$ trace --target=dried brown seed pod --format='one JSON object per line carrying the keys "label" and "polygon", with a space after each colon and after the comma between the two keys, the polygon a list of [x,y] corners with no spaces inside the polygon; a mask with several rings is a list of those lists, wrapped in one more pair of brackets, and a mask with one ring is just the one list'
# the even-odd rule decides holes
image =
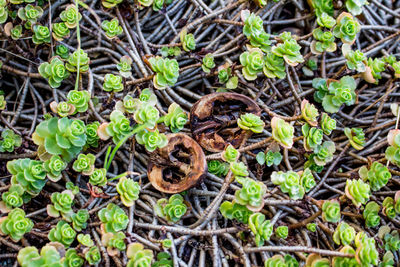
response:
{"label": "dried brown seed pod", "polygon": [[203,150],[195,140],[186,135],[181,133],[167,135],[168,141],[168,145],[161,149],[157,149],[154,153],[151,154],[148,166],[148,177],[152,185],[159,191],[172,194],[181,192],[195,186],[198,182],[204,178],[207,170],[207,162]]}

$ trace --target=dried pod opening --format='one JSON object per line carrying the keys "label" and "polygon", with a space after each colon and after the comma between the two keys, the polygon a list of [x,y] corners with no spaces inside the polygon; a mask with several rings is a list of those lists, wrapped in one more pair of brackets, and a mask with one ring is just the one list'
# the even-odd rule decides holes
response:
{"label": "dried pod opening", "polygon": [[148,176],[151,183],[157,190],[168,193],[176,193],[181,192],[189,188],[194,186],[197,182],[203,178],[207,170],[207,166],[205,156],[203,150],[193,139],[186,135],[182,134],[171,134],[167,136],[169,141],[167,146],[152,153],[148,167]]}
{"label": "dried pod opening", "polygon": [[192,107],[190,121],[192,133],[194,137],[204,149],[213,152],[218,152],[223,150],[227,144],[231,144],[235,147],[238,147],[244,138],[245,131],[238,127],[237,120],[243,113],[253,113],[257,115],[261,115],[261,110],[253,100],[243,95],[235,93],[214,93],[203,97]]}

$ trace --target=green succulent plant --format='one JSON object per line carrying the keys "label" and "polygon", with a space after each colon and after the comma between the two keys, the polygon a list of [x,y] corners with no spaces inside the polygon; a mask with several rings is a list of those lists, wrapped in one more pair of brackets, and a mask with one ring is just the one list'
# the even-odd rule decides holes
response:
{"label": "green succulent plant", "polygon": [[153,57],[149,59],[151,66],[152,70],[156,73],[153,78],[153,84],[156,89],[164,89],[168,86],[173,86],[177,82],[179,75],[179,63],[174,59],[163,58],[158,56],[157,57]]}
{"label": "green succulent plant", "polygon": [[340,107],[344,104],[348,106],[353,105],[356,99],[356,95],[355,90],[357,86],[355,81],[353,77],[349,76],[344,76],[338,81],[334,81],[329,83],[328,91],[324,96],[322,92],[318,94],[318,96],[323,95],[322,104],[325,111],[329,113],[335,113],[339,111]]}
{"label": "green succulent plant", "polygon": [[315,90],[314,95],[314,100],[319,103],[323,103],[322,102],[324,98],[329,92],[328,83],[327,85],[327,80],[322,78],[314,78],[312,81],[312,85]]}
{"label": "green succulent plant", "polygon": [[316,165],[319,166],[325,166],[325,165],[333,160],[333,155],[336,150],[336,148],[334,142],[330,141],[324,141],[322,145],[318,145],[314,150],[314,152],[310,157],[310,161]]}
{"label": "green succulent plant", "polygon": [[323,129],[324,134],[329,135],[333,132],[332,131],[336,129],[336,120],[332,118],[327,114],[326,113],[322,113],[320,124],[322,131]]}
{"label": "green succulent plant", "polygon": [[386,65],[386,64],[382,59],[378,58],[368,58],[366,70],[363,74],[363,78],[368,82],[377,84],[380,78],[381,79],[382,78],[381,73],[381,72],[385,71]]}
{"label": "green succulent plant", "polygon": [[315,233],[317,229],[317,225],[314,223],[308,223],[306,226],[307,230],[308,230],[314,233],[314,231]]}
{"label": "green succulent plant", "polygon": [[144,130],[135,135],[136,139],[136,140],[139,144],[144,145],[147,151],[151,152],[157,149],[157,148],[161,148],[165,147],[168,143],[168,141],[166,135],[162,133],[161,132],[160,134],[158,129],[157,129],[153,131]]}
{"label": "green succulent plant", "polygon": [[172,47],[162,47],[160,50],[160,54],[164,57],[172,57],[179,56],[181,54],[181,50],[180,47],[176,46]]}
{"label": "green succulent plant", "polygon": [[117,18],[113,18],[111,21],[107,20],[102,21],[101,26],[101,28],[105,31],[105,35],[109,38],[112,39],[123,33],[123,29],[122,28],[119,24],[119,22]]}
{"label": "green succulent plant", "polygon": [[75,113],[78,112],[82,113],[87,111],[88,107],[88,104],[90,100],[90,94],[88,91],[84,90],[79,91],[77,90],[70,90],[67,95],[68,103],[73,105],[74,106],[76,111]]}
{"label": "green succulent plant", "polygon": [[124,210],[118,206],[112,203],[111,203],[107,205],[107,207],[102,209],[98,212],[98,216],[101,221],[106,232],[116,233],[117,232],[126,229],[129,219]]}
{"label": "green succulent plant", "polygon": [[128,245],[128,247],[126,253],[129,260],[127,264],[127,267],[139,267],[143,266],[144,267],[151,266],[151,263],[153,259],[153,254],[152,250],[148,249],[144,249],[144,246],[140,243],[132,243]]}
{"label": "green succulent plant", "polygon": [[94,165],[96,158],[94,155],[89,153],[90,154],[79,154],[78,158],[75,160],[72,167],[74,171],[82,173],[84,175],[91,175],[94,171],[95,168]]}
{"label": "green succulent plant", "polygon": [[37,45],[40,44],[46,43],[50,43],[51,39],[51,34],[49,29],[47,26],[43,26],[37,24],[33,26],[33,31],[32,42]]}
{"label": "green succulent plant", "polygon": [[391,173],[389,172],[387,167],[382,164],[378,162],[373,162],[370,167],[369,169],[365,166],[361,167],[359,171],[359,174],[361,178],[365,181],[369,181],[371,188],[372,191],[376,191],[380,190],[383,186],[385,186],[391,177]]}
{"label": "green succulent plant", "polygon": [[8,235],[12,241],[17,242],[21,240],[26,233],[30,232],[34,225],[30,219],[26,217],[24,210],[19,208],[15,208],[10,211],[6,217],[2,217],[0,221],[0,235]]}
{"label": "green succulent plant", "polygon": [[261,246],[265,243],[264,242],[269,240],[273,232],[273,226],[270,220],[265,220],[265,215],[261,213],[257,212],[258,213],[254,213],[249,217],[249,221],[248,224],[251,231],[254,234],[255,238],[255,242],[257,246]]}
{"label": "green succulent plant", "polygon": [[72,206],[74,198],[74,196],[70,190],[65,190],[62,192],[56,192],[52,193],[51,198],[51,200],[52,204],[47,205],[47,212],[49,216],[57,218],[61,215],[65,221],[71,221],[71,217],[73,213]]}
{"label": "green succulent plant", "polygon": [[78,234],[77,239],[80,244],[86,247],[90,247],[89,248],[94,246],[94,242],[91,237],[90,234]]}
{"label": "green succulent plant", "polygon": [[124,177],[122,177],[119,181],[116,187],[117,191],[120,196],[121,201],[125,206],[129,207],[133,206],[134,202],[138,199],[140,191],[140,187],[139,183],[134,181],[131,179]]}
{"label": "green succulent plant", "polygon": [[63,265],[66,267],[79,267],[83,266],[84,262],[84,258],[83,258],[77,253],[76,249],[71,248],[67,250],[65,256],[62,260]]}
{"label": "green succulent plant", "polygon": [[263,20],[258,16],[253,13],[251,13],[247,10],[242,10],[241,15],[242,21],[244,22],[243,33],[247,38],[250,42],[251,46],[258,48],[260,48],[263,52],[267,52],[271,50],[271,44],[270,35],[266,33],[263,27]]}
{"label": "green succulent plant", "polygon": [[310,151],[314,150],[317,146],[321,145],[323,138],[323,133],[322,129],[319,129],[315,127],[310,127],[310,125],[306,123],[302,126],[303,140],[303,144],[306,151]]}
{"label": "green succulent plant", "polygon": [[86,145],[96,148],[98,147],[99,135],[98,137],[97,130],[100,125],[101,124],[97,121],[91,123],[86,125],[86,132],[87,136]]}
{"label": "green succulent plant", "polygon": [[207,73],[210,73],[211,69],[213,69],[215,66],[214,58],[213,54],[209,53],[205,55],[202,61],[202,70]]}
{"label": "green succulent plant", "polygon": [[157,261],[156,261],[150,266],[155,267],[172,267],[173,265],[173,260],[172,262],[171,255],[167,252],[159,252],[157,255]]}
{"label": "green succulent plant", "polygon": [[[0,203],[0,206],[5,205],[7,210],[10,211],[14,208],[22,206],[24,202],[23,199],[24,190],[22,186],[18,184],[13,184],[15,185],[11,185],[7,192],[2,193],[1,198],[2,196],[2,202],[4,203]],[[4,212],[6,211],[1,211]]]}
{"label": "green succulent plant", "polygon": [[78,60],[79,62],[79,69],[80,73],[84,73],[88,71],[89,67],[89,62],[90,60],[87,54],[82,49],[78,49],[71,54],[69,56],[66,65],[65,65],[68,71],[73,72],[77,72],[78,64]]}
{"label": "green succulent plant", "polygon": [[59,116],[62,117],[66,117],[72,115],[74,112],[75,114],[75,108],[73,105],[63,101],[58,103],[54,101],[50,103],[50,106],[51,110]]}
{"label": "green succulent plant", "polygon": [[393,231],[390,233],[386,233],[384,236],[383,240],[385,245],[384,246],[386,251],[390,251],[395,252],[399,250],[400,248],[400,239],[399,234],[397,231]]}
{"label": "green succulent plant", "polygon": [[[386,197],[382,203],[382,208],[383,206],[382,212],[383,214],[392,219],[394,219],[396,216],[395,204],[394,199],[390,197]],[[380,218],[379,215],[378,217]],[[379,213],[379,210],[378,211]]]}
{"label": "green succulent plant", "polygon": [[357,246],[356,253],[356,257],[355,257],[358,263],[362,266],[375,266],[378,264],[379,260],[379,254],[376,248],[375,242],[374,238],[370,238],[363,232],[359,232],[356,237],[355,240],[356,248]]}
{"label": "green succulent plant", "polygon": [[0,3],[0,24],[2,24],[7,21],[8,15],[8,11],[7,4],[6,0],[1,0]]}
{"label": "green succulent plant", "polygon": [[366,61],[366,57],[364,55],[360,50],[356,50],[356,51],[351,50],[345,54],[345,57],[347,61],[346,63],[348,68],[351,70],[355,70],[359,72],[363,72],[366,70],[366,66],[364,62]]}
{"label": "green succulent plant", "polygon": [[345,222],[341,222],[337,227],[333,235],[333,239],[334,241],[337,245],[341,245],[342,244],[344,246],[349,245],[354,241],[356,234],[356,233],[355,229],[346,223]]}
{"label": "green succulent plant", "polygon": [[300,179],[300,183],[304,189],[306,191],[304,192],[309,192],[312,188],[316,186],[315,178],[314,177],[310,169],[308,168],[306,168],[302,173]]}
{"label": "green succulent plant", "polygon": [[195,50],[196,46],[196,41],[193,34],[189,33],[189,35],[186,30],[182,30],[180,34],[180,39],[182,46],[183,50],[187,52],[192,51],[190,50]]}
{"label": "green succulent plant", "polygon": [[300,52],[301,47],[293,37],[292,37],[290,32],[284,32],[279,35],[279,38],[284,42],[282,43],[278,43],[276,46],[272,47],[272,48],[271,52],[280,57],[283,57],[285,61],[288,65],[295,66],[296,66],[300,63],[304,62],[304,59]]}
{"label": "green succulent plant", "polygon": [[235,202],[241,205],[246,206],[248,210],[255,211],[259,211],[263,208],[264,204],[264,197],[266,193],[267,187],[260,181],[256,181],[250,178],[240,178],[239,182],[242,186],[241,190],[236,190],[235,195]]}
{"label": "green succulent plant", "polygon": [[284,239],[286,239],[288,236],[289,231],[287,226],[279,226],[275,229],[275,233],[277,237]]}
{"label": "green succulent plant", "polygon": [[66,6],[65,10],[60,13],[60,18],[64,23],[65,21],[66,26],[71,29],[75,28],[79,22],[81,20],[82,16],[77,8],[74,4],[73,4]]}
{"label": "green succulent plant", "polygon": [[110,74],[110,73],[105,75],[103,85],[103,90],[107,92],[119,92],[123,90],[124,88],[122,82],[122,77],[117,75]]}
{"label": "green succulent plant", "polygon": [[220,84],[225,84],[225,87],[228,89],[233,89],[237,88],[238,82],[238,77],[232,75],[232,69],[230,64],[229,63],[225,63],[225,64],[219,67],[218,68],[218,79]]}
{"label": "green succulent plant", "polygon": [[67,165],[67,163],[61,159],[61,157],[57,155],[53,155],[50,159],[45,161],[43,165],[44,169],[45,170],[47,174],[47,178],[53,182],[56,182],[60,180],[62,176],[61,172],[66,169]]}
{"label": "green succulent plant", "polygon": [[229,171],[229,166],[227,163],[219,161],[220,160],[211,160],[207,162],[208,172],[220,177],[225,176],[226,176]]}
{"label": "green succulent plant", "polygon": [[168,111],[169,112],[165,115],[164,120],[164,124],[169,127],[170,127],[171,132],[176,133],[183,129],[188,120],[188,116],[178,104],[174,103],[173,103],[169,106]]}
{"label": "green succulent plant", "polygon": [[385,156],[387,160],[397,165],[398,166],[400,166],[400,131],[398,130],[390,130],[387,136],[387,140],[389,144],[385,152]]}
{"label": "green succulent plant", "polygon": [[172,240],[170,239],[163,239],[161,242],[163,248],[167,248],[167,249],[172,247]]}
{"label": "green succulent plant", "polygon": [[283,256],[281,255],[274,255],[274,256],[267,259],[264,263],[264,267],[287,267],[287,265]]}
{"label": "green succulent plant", "polygon": [[337,223],[340,219],[341,214],[340,203],[336,200],[325,200],[322,205],[321,210],[322,208],[322,216],[323,220],[329,222],[333,223]]}
{"label": "green succulent plant", "polygon": [[129,78],[132,74],[131,69],[132,71],[132,66],[131,66],[133,61],[132,60],[129,56],[125,55],[126,56],[121,57],[120,61],[117,65],[117,69],[118,69],[121,76],[125,78]]}
{"label": "green succulent plant", "polygon": [[314,105],[309,103],[309,101],[304,99],[301,104],[301,110],[302,118],[310,125],[315,127],[318,124],[317,119],[319,115],[318,110]]}
{"label": "green succulent plant", "polygon": [[293,144],[294,131],[294,127],[287,122],[286,122],[282,119],[281,118],[273,117],[271,121],[272,132],[272,136],[274,140],[284,147],[287,148],[291,148]]}
{"label": "green succulent plant", "polygon": [[328,15],[332,16],[334,11],[333,5],[333,1],[331,0],[311,0],[312,6],[315,10],[317,17],[321,17],[322,15],[322,13],[327,13]]}
{"label": "green succulent plant", "polygon": [[128,118],[126,118],[122,112],[117,110],[114,110],[110,115],[110,123],[100,125],[97,132],[100,138],[104,140],[106,140],[110,137],[112,137],[114,144],[118,144],[122,139],[132,131],[132,127],[130,126],[130,122]]}
{"label": "green succulent plant", "polygon": [[123,99],[123,101],[118,101],[116,105],[116,109],[122,112],[133,114],[143,105],[142,101],[141,101],[137,98],[133,98],[132,96],[128,95],[126,95]]}
{"label": "green succulent plant", "polygon": [[[357,261],[353,256],[352,258],[346,257],[333,257],[332,263],[332,267],[352,266],[360,266]],[[355,255],[355,251],[351,246],[347,245],[340,249],[340,252],[352,255]]]}
{"label": "green succulent plant", "polygon": [[265,57],[264,58],[265,63],[263,67],[263,73],[269,78],[277,78],[282,79],[286,77],[285,64],[285,62],[283,58],[271,52],[267,52]]}
{"label": "green succulent plant", "polygon": [[264,56],[262,50],[258,48],[253,48],[248,51],[244,52],[240,55],[240,62],[242,65],[242,73],[245,79],[251,81],[256,79],[257,78],[257,74],[263,71],[264,63],[265,65]]}
{"label": "green succulent plant", "polygon": [[359,24],[356,19],[354,19],[352,15],[346,12],[342,12],[337,18],[336,20],[337,24],[333,30],[333,33],[335,37],[340,38],[343,43],[350,44],[350,45],[354,43],[357,35],[361,28]]}
{"label": "green succulent plant", "polygon": [[376,202],[372,201],[365,206],[365,208],[363,212],[363,218],[365,219],[365,223],[367,227],[375,227],[379,225],[380,223],[380,217],[379,215],[380,207]]}
{"label": "green succulent plant", "polygon": [[229,145],[225,147],[224,151],[222,153],[221,158],[225,161],[229,163],[232,163],[237,161],[240,155],[240,151],[239,153],[230,143]]}
{"label": "green succulent plant", "polygon": [[46,266],[57,267],[61,267],[63,266],[61,262],[61,256],[59,252],[56,247],[50,244],[46,244],[41,250],[40,255],[37,248],[33,246],[28,246],[23,248],[18,252],[17,259],[18,262],[21,267],[26,267],[41,266],[48,267]]}
{"label": "green succulent plant", "polygon": [[318,55],[323,53],[324,52],[332,52],[336,51],[337,47],[336,43],[335,42],[335,37],[332,33],[331,31],[325,31],[320,28],[317,28],[313,30],[313,36],[315,40],[311,42],[310,48],[312,52],[313,53]]}
{"label": "green succulent plant", "polygon": [[230,202],[229,201],[225,201],[220,205],[219,209],[222,215],[226,218],[231,220],[235,219],[239,222],[247,224],[248,222],[249,217],[253,212],[249,210],[246,206],[242,205],[239,204],[234,201]]}
{"label": "green succulent plant", "polygon": [[392,252],[388,251],[384,254],[384,255],[381,262],[380,261],[379,267],[393,267],[395,263],[394,260],[394,256]]}
{"label": "green succulent plant", "polygon": [[[21,38],[23,34],[23,30],[22,25],[17,25],[13,27],[10,31],[11,37],[13,40],[17,40]],[[1,11],[1,6],[0,9]],[[0,21],[1,23],[1,19]]]}
{"label": "green succulent plant", "polygon": [[185,203],[184,202],[183,197],[179,194],[173,194],[168,200],[164,198],[158,200],[156,206],[154,207],[155,211],[158,216],[174,223],[178,222],[181,218],[186,212],[187,211],[187,207]]}
{"label": "green succulent plant", "polygon": [[75,195],[79,193],[80,191],[80,190],[79,186],[74,185],[74,183],[72,182],[67,182],[65,188],[66,186],[66,189],[71,191],[73,195]]}
{"label": "green succulent plant", "polygon": [[[85,256],[86,261],[91,265],[95,265],[99,263],[100,263],[101,259],[101,254],[99,249],[97,246],[93,246],[91,247],[86,249],[84,254]],[[103,3],[106,1],[111,1],[109,0],[102,0],[102,4]]]}
{"label": "green succulent plant", "polygon": [[344,131],[345,134],[349,140],[351,146],[357,150],[362,150],[364,145],[365,145],[365,135],[362,129],[363,128],[345,128]]}
{"label": "green succulent plant", "polygon": [[[278,172],[274,171],[271,175],[271,180],[273,184],[280,186],[281,191],[284,193],[288,193],[290,198],[294,200],[301,199],[303,198],[305,193],[305,189],[301,183],[301,179],[299,174],[293,171],[289,171],[285,173],[281,171]],[[306,183],[309,184],[309,181]]]}
{"label": "green succulent plant", "polygon": [[261,133],[264,128],[265,124],[261,119],[260,116],[258,116],[252,113],[246,113],[239,116],[241,117],[237,119],[237,123],[238,125],[241,129],[251,131],[255,133]]}
{"label": "green succulent plant", "polygon": [[277,151],[278,152],[274,152],[270,150],[265,154],[264,152],[259,152],[256,157],[257,162],[261,165],[267,164],[266,165],[269,167],[273,165],[279,166],[278,165],[281,163],[282,159],[283,158],[281,153]]}
{"label": "green succulent plant", "polygon": [[361,205],[361,204],[365,204],[369,199],[371,195],[370,188],[370,186],[366,183],[365,183],[361,180],[347,180],[346,183],[345,191],[346,195],[353,203],[356,207],[362,206]]}
{"label": "green succulent plant", "polygon": [[106,185],[107,183],[107,179],[106,175],[107,171],[105,168],[95,168],[92,174],[90,174],[89,179],[89,183],[94,186],[98,186],[102,187]]}
{"label": "green succulent plant", "polygon": [[64,45],[60,44],[56,46],[56,54],[62,58],[63,59],[67,59],[69,55],[69,51],[68,47],[67,47]]}
{"label": "green succulent plant", "polygon": [[89,213],[87,209],[81,209],[71,215],[72,222],[72,226],[77,232],[82,231],[82,229],[86,229],[87,225],[87,222],[89,218]]}
{"label": "green succulent plant", "polygon": [[[34,6],[30,4],[28,4],[24,7],[20,7],[18,10],[18,17],[23,21],[25,21],[29,23],[29,25],[32,25],[36,23],[39,18],[43,15],[43,9],[39,6]],[[5,21],[5,20],[2,22],[0,21],[2,23],[6,22]]]}
{"label": "green succulent plant", "polygon": [[367,0],[346,0],[346,7],[347,9],[352,15],[357,16],[361,14],[362,12],[362,7],[367,4],[368,4]]}
{"label": "green succulent plant", "polygon": [[39,67],[38,70],[40,74],[43,78],[47,79],[49,84],[52,88],[57,88],[61,85],[62,81],[68,78],[70,74],[69,72],[66,68],[62,60],[58,57],[53,57],[50,61],[50,63],[46,62],[42,63]]}
{"label": "green succulent plant", "polygon": [[75,230],[65,221],[59,221],[56,226],[56,227],[51,229],[48,235],[49,240],[52,242],[59,242],[65,246],[67,248],[71,245],[74,240],[75,240],[76,234]]}
{"label": "green succulent plant", "polygon": [[335,27],[336,21],[333,17],[328,14],[324,12],[323,12],[318,16],[317,17],[317,22],[319,26],[324,27],[329,29],[333,28],[334,25]]}
{"label": "green succulent plant", "polygon": [[59,22],[61,23],[53,23],[52,26],[52,35],[54,39],[58,41],[62,41],[65,38],[69,37],[70,31],[66,24],[63,22]]}
{"label": "green succulent plant", "polygon": [[240,180],[240,179],[245,177],[249,175],[247,168],[247,166],[242,162],[231,162],[230,165],[230,170],[232,171],[233,175],[234,176],[236,180]]}
{"label": "green succulent plant", "polygon": [[4,129],[3,131],[2,129],[0,144],[0,152],[12,152],[16,149],[14,148],[20,147],[22,143],[22,137],[16,134],[11,130],[9,129]]}
{"label": "green succulent plant", "polygon": [[32,196],[37,196],[40,192],[44,186],[46,182],[46,173],[44,169],[43,162],[29,159],[27,157],[22,159],[17,159],[7,162],[7,169],[12,175],[11,180],[11,184],[14,185],[18,184],[22,186],[25,192]]}
{"label": "green succulent plant", "polygon": [[124,240],[126,237],[124,233],[122,232],[118,232],[114,234],[112,233],[106,233],[102,235],[102,244],[106,247],[109,254],[115,254],[119,252],[117,251],[125,251],[126,247],[125,241]]}

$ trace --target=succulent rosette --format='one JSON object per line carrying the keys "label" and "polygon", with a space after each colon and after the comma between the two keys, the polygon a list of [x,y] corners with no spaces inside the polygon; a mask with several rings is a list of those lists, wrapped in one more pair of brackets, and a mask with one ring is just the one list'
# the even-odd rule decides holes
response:
{"label": "succulent rosette", "polygon": [[114,18],[110,21],[106,20],[102,21],[101,28],[105,31],[105,35],[109,38],[111,39],[114,38],[119,35],[122,34],[123,30],[121,26],[120,27],[119,22],[117,18]]}
{"label": "succulent rosette", "polygon": [[165,115],[164,120],[164,124],[169,127],[170,127],[171,132],[176,133],[183,129],[188,120],[188,116],[187,115],[179,105],[175,103],[173,103],[169,106],[168,111],[169,112]]}
{"label": "succulent rosette", "polygon": [[139,183],[134,181],[131,179],[124,177],[122,177],[119,181],[116,187],[116,189],[119,195],[120,195],[121,201],[125,206],[129,207],[133,206],[134,202],[139,198],[140,188],[140,187]]}
{"label": "succulent rosette", "polygon": [[294,131],[294,127],[289,124],[282,119],[281,118],[273,117],[271,121],[272,132],[272,136],[274,140],[278,142],[281,145],[286,148],[291,148],[293,144]]}
{"label": "succulent rosette", "polygon": [[369,199],[371,195],[370,188],[369,184],[366,183],[361,180],[347,180],[346,182],[345,193],[347,197],[351,200],[356,207],[360,207],[362,205],[360,204],[365,204]]}
{"label": "succulent rosette", "polygon": [[234,201],[230,202],[229,201],[225,201],[220,205],[219,209],[221,213],[225,218],[233,220],[234,219],[240,222],[244,223],[248,223],[249,216],[253,213],[253,212],[249,210],[246,206],[242,205],[239,204]]}
{"label": "succulent rosette", "polygon": [[242,189],[236,190],[235,195],[235,201],[239,204],[245,206],[252,211],[259,211],[263,208],[264,204],[264,196],[266,193],[266,186],[262,182],[254,180],[250,178],[241,179]]}
{"label": "succulent rosette", "polygon": [[325,200],[322,205],[322,217],[324,221],[335,223],[339,221],[341,216],[341,213],[340,204],[338,201],[334,200]]}
{"label": "succulent rosette", "polygon": [[51,229],[48,235],[49,240],[52,242],[59,242],[65,246],[67,248],[71,245],[74,240],[75,240],[76,234],[75,230],[65,221],[59,221],[56,226],[56,227]]}
{"label": "succulent rosette", "polygon": [[157,57],[153,57],[149,59],[150,64],[152,69],[155,73],[153,80],[155,88],[160,89],[164,89],[168,86],[173,86],[177,82],[179,75],[179,63],[174,59],[163,58],[158,56]]}
{"label": "succulent rosette", "polygon": [[173,194],[168,200],[164,198],[160,199],[157,201],[157,205],[155,207],[155,211],[158,216],[164,218],[168,221],[170,221],[174,223],[178,222],[181,218],[186,212],[187,211],[187,207],[185,203],[184,202],[183,197],[179,194]]}
{"label": "succulent rosette", "polygon": [[260,50],[262,49],[254,48],[248,51],[244,52],[240,55],[240,63],[241,63],[243,67],[242,69],[242,73],[245,79],[251,81],[256,79],[258,73],[262,72],[265,62],[264,63],[263,52]]}
{"label": "succulent rosette", "polygon": [[264,242],[269,240],[272,235],[273,231],[273,226],[270,221],[271,220],[265,220],[265,215],[261,213],[257,212],[258,213],[253,213],[249,218],[249,222],[248,224],[251,231],[254,234],[255,238],[255,242],[257,246],[261,246],[265,243]]}
{"label": "succulent rosette", "polygon": [[48,80],[49,85],[53,88],[58,88],[61,84],[63,80],[69,77],[70,73],[66,68],[62,60],[58,57],[53,57],[50,61],[50,63],[45,62],[40,65],[38,69],[39,72],[42,77]]}
{"label": "succulent rosette", "polygon": [[252,113],[246,113],[239,116],[241,117],[237,119],[237,123],[240,128],[244,130],[248,130],[253,132],[256,133],[261,133],[264,128],[265,124],[261,119],[260,117]]}
{"label": "succulent rosette", "polygon": [[356,233],[355,229],[346,223],[345,222],[341,222],[337,227],[333,235],[333,239],[336,244],[339,245],[341,244],[345,246],[348,245],[350,245],[353,241],[355,239]]}
{"label": "succulent rosette", "polygon": [[128,225],[129,219],[124,210],[118,206],[112,203],[111,203],[107,205],[107,207],[102,209],[98,212],[98,216],[102,223],[102,226],[106,233],[107,232],[115,233],[117,232],[126,229],[127,225]]}
{"label": "succulent rosette", "polygon": [[354,43],[357,35],[361,28],[360,27],[359,23],[354,19],[352,15],[346,12],[342,12],[337,18],[336,20],[337,24],[334,29],[333,32],[334,36],[341,39],[343,43],[352,44]]}
{"label": "succulent rosette", "polygon": [[361,178],[365,181],[369,181],[371,188],[372,191],[376,191],[380,190],[383,186],[385,186],[391,177],[391,174],[386,166],[378,162],[373,162],[370,167],[369,169],[365,166],[361,167],[359,171],[359,174]]}
{"label": "succulent rosette", "polygon": [[0,219],[0,235],[7,235],[15,242],[20,241],[26,233],[30,232],[34,225],[32,221],[28,217],[27,219],[25,213],[21,208],[16,208],[9,212],[7,216]]}

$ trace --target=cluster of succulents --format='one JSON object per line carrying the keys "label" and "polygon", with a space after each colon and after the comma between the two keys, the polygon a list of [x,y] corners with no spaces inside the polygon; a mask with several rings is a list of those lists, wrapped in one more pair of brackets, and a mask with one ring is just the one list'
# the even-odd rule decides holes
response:
{"label": "cluster of succulents", "polygon": [[293,171],[284,172],[280,171],[278,172],[274,171],[271,175],[271,180],[274,185],[279,185],[282,192],[288,193],[290,198],[295,200],[297,199],[301,199],[304,197],[305,193],[310,191],[316,184],[314,177],[310,169],[307,168],[300,174]]}
{"label": "cluster of succulents", "polygon": [[[17,259],[18,262],[21,267],[38,266],[50,266],[59,267],[63,266],[61,262],[61,257],[60,253],[56,244],[51,244],[49,243],[41,248],[40,255],[37,248],[33,246],[29,246],[25,247],[18,252]],[[69,253],[68,256],[71,257],[71,253]],[[63,251],[65,250],[60,250]]]}
{"label": "cluster of succulents", "polygon": [[2,130],[0,142],[0,152],[13,152],[15,149],[16,148],[20,147],[22,143],[22,139],[19,135],[14,133],[12,130],[8,129],[3,129],[5,130]]}
{"label": "cluster of succulents", "polygon": [[315,101],[321,103],[325,111],[329,113],[337,113],[343,104],[349,106],[355,104],[356,96],[355,90],[357,85],[353,77],[349,76],[344,76],[338,81],[329,81],[329,84],[326,79],[318,78],[313,79],[313,86],[316,90],[314,97]]}
{"label": "cluster of succulents", "polygon": [[46,62],[42,63],[39,67],[39,72],[42,77],[48,80],[49,85],[53,88],[57,88],[61,85],[62,81],[69,77],[70,73],[65,66],[63,61],[58,57],[53,57],[50,61],[50,63]]}
{"label": "cluster of succulents", "polygon": [[250,42],[253,47],[260,48],[262,51],[267,52],[271,50],[271,44],[270,35],[266,33],[263,27],[263,20],[258,16],[253,13],[247,10],[243,10],[241,13],[241,18],[244,23],[243,33],[247,38]]}
{"label": "cluster of succulents", "polygon": [[116,233],[119,231],[126,229],[127,225],[128,225],[129,219],[124,210],[118,206],[113,203],[109,203],[106,207],[102,209],[98,212],[98,216],[100,220],[102,223],[102,227],[105,231],[106,232],[112,233]]}
{"label": "cluster of succulents", "polygon": [[174,59],[163,58],[158,56],[157,57],[153,57],[149,59],[150,64],[152,69],[156,74],[154,76],[153,81],[155,89],[164,89],[168,86],[173,86],[177,82],[179,75],[179,63]]}
{"label": "cluster of succulents", "polygon": [[169,199],[163,198],[159,199],[157,202],[156,206],[154,207],[155,211],[158,216],[167,220],[168,221],[175,223],[179,221],[185,214],[187,211],[187,206],[184,201],[183,197],[179,194],[173,194]]}
{"label": "cluster of succulents", "polygon": [[328,222],[335,223],[339,221],[341,216],[341,212],[340,203],[336,200],[324,200],[321,207],[322,213],[322,218],[323,220]]}

